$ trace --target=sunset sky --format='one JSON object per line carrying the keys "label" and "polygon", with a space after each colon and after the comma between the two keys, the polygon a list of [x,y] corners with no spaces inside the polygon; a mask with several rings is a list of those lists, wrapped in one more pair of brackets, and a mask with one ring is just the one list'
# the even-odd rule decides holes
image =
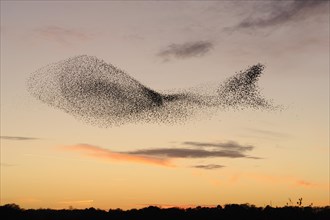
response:
{"label": "sunset sky", "polygon": [[[81,208],[92,207],[104,209],[115,208],[127,209],[144,207],[149,205],[186,207],[222,205],[232,203],[249,203],[261,206],[269,205],[282,206],[291,200],[295,203],[302,196],[304,205],[312,204],[319,206],[330,205],[329,176],[329,1],[257,1],[60,1],[1,1],[1,204],[15,203],[24,208]],[[156,91],[187,88],[198,85],[222,81],[249,66],[260,63],[267,66],[259,82],[263,95],[284,108],[274,111],[250,109],[218,111],[212,116],[202,115],[191,118],[181,123],[166,124],[139,122],[105,128],[92,125],[78,120],[63,111],[53,108],[37,100],[27,92],[26,81],[30,74],[44,66],[71,57],[84,54],[95,56],[124,70],[131,76]],[[223,154],[221,150],[235,152],[238,156]]]}

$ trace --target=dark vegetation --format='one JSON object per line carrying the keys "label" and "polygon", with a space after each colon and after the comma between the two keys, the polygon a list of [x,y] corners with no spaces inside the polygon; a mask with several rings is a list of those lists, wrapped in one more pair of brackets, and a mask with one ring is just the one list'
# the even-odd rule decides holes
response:
{"label": "dark vegetation", "polygon": [[46,209],[23,209],[15,204],[7,204],[0,207],[0,215],[2,220],[87,220],[144,220],[148,219],[163,220],[201,220],[242,219],[265,220],[279,220],[277,219],[298,220],[330,220],[330,206],[322,207],[304,207],[300,205],[298,206],[273,207],[269,206],[264,207],[257,207],[253,205],[245,204],[230,204],[223,207],[219,205],[216,207],[200,207],[183,209],[179,208],[169,208],[163,209],[158,207],[152,206],[140,209],[133,209],[125,211],[120,209],[111,209],[107,211],[93,208],[79,209],[64,209],[60,210]]}

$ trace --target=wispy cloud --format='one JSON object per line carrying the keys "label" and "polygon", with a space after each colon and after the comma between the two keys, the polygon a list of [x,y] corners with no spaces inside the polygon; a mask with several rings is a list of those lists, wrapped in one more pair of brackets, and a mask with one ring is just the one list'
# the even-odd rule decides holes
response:
{"label": "wispy cloud", "polygon": [[10,167],[15,166],[15,164],[1,163],[0,165],[3,167]]}
{"label": "wispy cloud", "polygon": [[196,165],[191,167],[196,168],[210,170],[216,169],[223,168],[226,166],[214,164],[209,164],[205,165]]}
{"label": "wispy cloud", "polygon": [[107,149],[96,146],[85,144],[77,144],[79,145],[66,146],[62,147],[63,150],[78,152],[84,155],[92,157],[97,159],[101,159],[113,161],[123,161],[137,163],[150,164],[154,165],[167,166],[173,166],[168,158],[163,158],[154,156],[154,157],[150,156],[136,155],[127,154],[127,153],[114,152]]}
{"label": "wispy cloud", "polygon": [[45,39],[55,42],[62,45],[63,46],[67,46],[78,41],[85,41],[91,39],[91,34],[89,34],[77,29],[63,27],[57,26],[46,26],[34,30],[34,32]]}
{"label": "wispy cloud", "polygon": [[[253,15],[246,18],[238,24],[230,29],[253,28],[265,28],[283,24],[294,21],[304,20],[315,15],[319,14],[318,10],[323,8],[329,4],[329,1],[323,0],[297,0],[293,1],[271,1],[259,10],[262,10],[260,14],[256,11]],[[264,16],[257,16],[261,14]]]}
{"label": "wispy cloud", "polygon": [[267,130],[261,129],[255,129],[249,128],[248,130],[255,133],[263,135],[272,137],[283,138],[290,137],[290,135],[280,132]]}
{"label": "wispy cloud", "polygon": [[0,136],[0,139],[9,140],[15,140],[19,141],[30,140],[38,140],[39,138],[30,137],[16,136]]}
{"label": "wispy cloud", "polygon": [[211,158],[217,157],[238,158],[243,158],[260,159],[256,157],[250,157],[246,155],[241,152],[234,150],[210,150],[200,149],[178,148],[160,148],[158,149],[149,149],[139,150],[128,152],[127,153],[127,154],[136,155],[143,155],[156,156],[170,158]]}
{"label": "wispy cloud", "polygon": [[297,182],[296,180],[296,185],[304,187],[312,187],[317,186],[317,184],[310,182],[302,180],[298,180]]}
{"label": "wispy cloud", "polygon": [[[251,156],[245,154],[246,151],[250,151],[255,147],[250,145],[244,146],[232,141],[225,143],[196,142],[195,142],[186,141],[181,144],[184,145],[189,145],[189,147],[173,148],[163,148],[143,149],[133,150],[135,151],[118,152],[112,151],[108,149],[93,145],[85,144],[80,144],[61,147],[62,150],[77,152],[83,155],[99,159],[113,161],[121,161],[154,165],[158,165],[172,167],[174,166],[172,162],[176,159],[187,159],[210,158],[237,158],[258,159],[262,159],[262,158]],[[191,166],[192,168],[205,169],[209,170],[223,168],[223,165],[212,164],[200,165],[199,164]]]}
{"label": "wispy cloud", "polygon": [[209,147],[214,148],[218,148],[234,150],[239,151],[248,151],[253,150],[254,146],[250,145],[244,146],[237,143],[233,141],[231,141],[224,143],[217,143],[203,142],[199,142],[185,141],[187,142],[183,142],[183,144],[198,147],[203,147],[207,148]]}
{"label": "wispy cloud", "polygon": [[172,158],[208,158],[217,157],[238,158],[261,159],[257,157],[252,157],[244,154],[246,151],[250,151],[255,147],[250,145],[244,146],[237,143],[233,141],[231,141],[224,143],[197,142],[187,141],[182,143],[184,145],[188,145],[191,147],[179,148],[169,148],[147,149],[143,149],[127,152],[128,154],[141,155],[147,155],[163,157]]}
{"label": "wispy cloud", "polygon": [[210,41],[197,41],[193,42],[189,42],[181,44],[171,44],[164,49],[159,52],[157,55],[161,57],[166,61],[172,58],[184,59],[192,57],[199,57],[204,55],[208,53],[213,48],[214,44]]}
{"label": "wispy cloud", "polygon": [[299,187],[323,188],[328,187],[327,184],[321,184],[304,180],[291,176],[269,174],[255,173],[251,172],[249,173],[244,173],[233,175],[229,180],[230,184],[232,184],[238,181],[245,181],[245,179],[251,179],[260,182],[264,182],[268,184],[288,184],[294,187],[300,186]]}

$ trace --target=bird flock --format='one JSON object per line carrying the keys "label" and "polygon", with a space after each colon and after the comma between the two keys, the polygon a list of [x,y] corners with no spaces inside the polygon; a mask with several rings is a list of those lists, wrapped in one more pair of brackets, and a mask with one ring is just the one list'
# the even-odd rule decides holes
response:
{"label": "bird flock", "polygon": [[30,75],[27,81],[27,89],[32,96],[52,107],[60,109],[80,120],[95,125],[103,127],[118,126],[126,123],[147,122],[174,123],[186,120],[202,110],[211,109],[242,109],[246,108],[259,109],[274,109],[275,107],[270,100],[265,99],[261,94],[257,83],[264,70],[264,65],[258,64],[238,73],[219,84],[213,93],[209,94],[205,94],[205,88],[182,89],[178,92],[161,93],[149,88],[130,76],[124,71],[93,56],[80,55],[51,64],[39,69]]}

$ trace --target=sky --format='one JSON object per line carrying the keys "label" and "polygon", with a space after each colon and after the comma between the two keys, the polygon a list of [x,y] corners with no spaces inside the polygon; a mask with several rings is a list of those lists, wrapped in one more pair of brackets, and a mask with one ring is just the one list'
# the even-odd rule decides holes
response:
{"label": "sky", "polygon": [[[329,1],[258,1],[40,1],[1,1],[1,204],[15,203],[24,208],[81,208],[94,207],[103,209],[116,208],[128,209],[156,205],[162,207],[176,206],[185,207],[222,205],[231,203],[282,206],[303,197],[303,205],[330,206],[329,172]],[[237,72],[260,62],[266,67],[259,83],[265,97],[284,107],[273,111],[254,109],[230,110],[220,110],[210,116],[204,113],[180,123],[166,124],[149,122],[127,123],[119,126],[101,127],[86,123],[65,112],[42,103],[29,94],[26,87],[26,82],[30,74],[42,67],[78,55],[88,55],[95,56],[124,70],[132,77],[145,85],[158,91],[189,88],[194,86],[223,81]]]}

